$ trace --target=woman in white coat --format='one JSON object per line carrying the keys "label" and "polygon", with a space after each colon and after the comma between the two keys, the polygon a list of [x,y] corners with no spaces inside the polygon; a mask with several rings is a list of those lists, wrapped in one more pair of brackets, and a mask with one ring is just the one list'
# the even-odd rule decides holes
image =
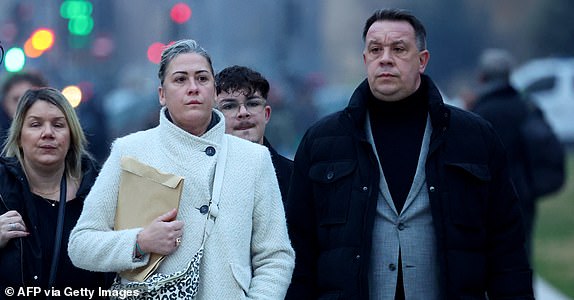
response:
{"label": "woman in white coat", "polygon": [[[163,50],[158,76],[160,80],[159,99],[161,105],[159,126],[148,130],[134,133],[116,140],[113,144],[111,152],[86,200],[82,214],[71,235],[68,249],[71,260],[76,266],[90,270],[119,272],[147,265],[151,252],[167,256],[155,272],[168,275],[184,270],[202,243],[218,155],[227,152],[219,202],[215,214],[215,222],[205,242],[204,253],[201,263],[197,299],[283,299],[289,285],[294,264],[294,253],[288,237],[283,207],[276,177],[268,150],[263,146],[225,134],[224,116],[213,108],[215,97],[214,73],[209,55],[194,40],[181,40]],[[125,156],[131,157],[162,172],[177,175],[185,179],[178,209],[172,209],[142,228],[113,230],[121,175],[120,161]]]}

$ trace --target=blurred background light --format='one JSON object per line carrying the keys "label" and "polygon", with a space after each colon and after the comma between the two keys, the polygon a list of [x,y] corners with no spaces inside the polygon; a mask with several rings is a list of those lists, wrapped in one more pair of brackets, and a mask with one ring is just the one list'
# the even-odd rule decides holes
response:
{"label": "blurred background light", "polygon": [[25,64],[26,60],[24,51],[20,48],[16,47],[13,47],[6,51],[5,58],[5,62],[4,62],[6,70],[9,72],[18,72],[22,70]]}
{"label": "blurred background light", "polygon": [[82,99],[82,93],[81,89],[77,86],[73,85],[72,85],[65,87],[62,91],[62,93],[74,108],[78,106],[81,103]]}
{"label": "blurred background light", "polygon": [[30,40],[33,48],[40,51],[44,51],[49,49],[53,46],[55,37],[54,38],[54,33],[52,30],[45,28],[40,28],[33,33]]}
{"label": "blurred background light", "polygon": [[33,39],[29,39],[25,42],[24,47],[24,52],[27,57],[32,58],[36,58],[41,56],[42,55],[44,51],[36,49],[33,45],[32,40]]}
{"label": "blurred background light", "polygon": [[149,46],[147,52],[147,56],[149,61],[155,64],[159,64],[159,63],[161,59],[161,54],[163,50],[165,47],[165,45],[159,42],[155,42]]}
{"label": "blurred background light", "polygon": [[92,54],[96,57],[101,58],[105,58],[111,55],[114,50],[115,46],[114,42],[111,38],[104,36],[95,39],[92,45],[92,50],[91,48]]}
{"label": "blurred background light", "polygon": [[68,28],[69,32],[73,35],[77,35],[82,36],[88,35],[92,32],[94,25],[94,21],[92,17],[93,7],[92,2],[85,0],[65,0],[60,7],[60,14],[64,19],[68,19]]}
{"label": "blurred background light", "polygon": [[89,35],[92,31],[94,26],[94,22],[91,16],[81,16],[69,20],[68,27],[70,33],[77,35],[82,35],[80,36]]}
{"label": "blurred background light", "polygon": [[186,22],[191,18],[192,12],[191,8],[186,4],[184,3],[176,3],[172,8],[170,12],[170,16],[172,20],[173,21],[179,24],[182,24]]}
{"label": "blurred background light", "polygon": [[72,19],[84,16],[91,15],[93,8],[92,3],[88,1],[84,0],[67,0],[62,3],[60,10],[60,14],[63,18],[68,19]]}

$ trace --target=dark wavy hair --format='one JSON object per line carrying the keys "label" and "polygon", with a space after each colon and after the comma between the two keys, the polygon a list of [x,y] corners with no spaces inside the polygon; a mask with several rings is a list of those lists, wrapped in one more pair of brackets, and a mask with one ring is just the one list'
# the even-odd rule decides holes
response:
{"label": "dark wavy hair", "polygon": [[235,66],[228,67],[219,72],[215,77],[216,87],[216,93],[219,94],[222,92],[232,93],[233,92],[241,92],[248,97],[254,95],[258,90],[264,99],[267,99],[270,87],[269,82],[258,72],[247,67],[234,65]]}

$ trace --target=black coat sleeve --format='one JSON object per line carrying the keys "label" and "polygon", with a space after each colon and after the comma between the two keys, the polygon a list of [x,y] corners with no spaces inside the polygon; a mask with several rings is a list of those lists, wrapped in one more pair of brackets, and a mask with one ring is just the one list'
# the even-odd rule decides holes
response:
{"label": "black coat sleeve", "polygon": [[308,145],[309,143],[308,134],[303,139],[295,155],[294,167],[286,207],[287,220],[289,233],[296,256],[295,267],[290,287],[289,287],[286,299],[315,299],[317,294],[316,269],[316,264],[318,253],[318,246],[317,233],[315,232],[316,224],[316,215],[314,211],[312,185],[308,178],[309,166],[310,159]]}

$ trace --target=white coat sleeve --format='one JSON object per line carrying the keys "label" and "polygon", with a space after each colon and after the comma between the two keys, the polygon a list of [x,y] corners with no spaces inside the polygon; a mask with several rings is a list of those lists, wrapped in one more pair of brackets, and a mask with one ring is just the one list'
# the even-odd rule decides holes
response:
{"label": "white coat sleeve", "polygon": [[292,273],[294,268],[295,254],[290,242],[288,235],[284,209],[274,168],[268,151],[261,151],[259,178],[255,181],[261,183],[256,185],[254,206],[251,251],[253,274],[247,297],[251,299],[283,299],[291,280]]}
{"label": "white coat sleeve", "polygon": [[77,267],[93,271],[108,272],[117,272],[146,265],[149,255],[145,256],[142,261],[133,262],[133,252],[136,240],[137,234],[142,228],[137,228],[118,231],[113,231],[121,171],[120,161],[121,157],[121,139],[117,139],[112,146],[111,152],[84,203],[83,210],[77,223],[70,235],[68,247],[68,254],[73,264]]}

